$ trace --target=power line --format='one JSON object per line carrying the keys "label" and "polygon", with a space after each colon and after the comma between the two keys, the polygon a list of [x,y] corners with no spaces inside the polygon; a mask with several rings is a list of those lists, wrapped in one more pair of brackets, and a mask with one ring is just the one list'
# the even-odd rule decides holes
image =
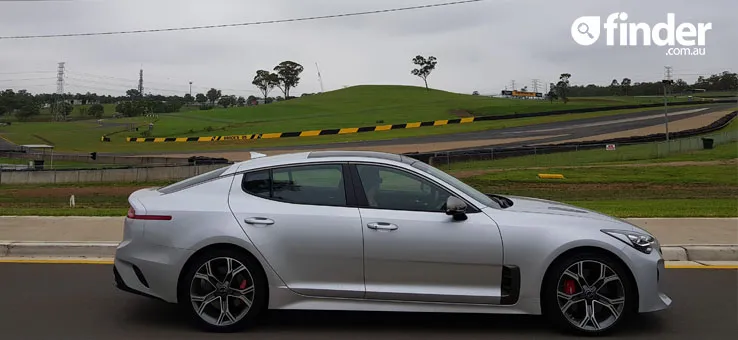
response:
{"label": "power line", "polygon": [[207,29],[218,28],[261,25],[281,23],[307,21],[345,17],[368,15],[395,12],[406,11],[430,8],[456,5],[480,2],[486,0],[464,0],[435,4],[423,5],[390,9],[367,11],[329,15],[275,20],[261,21],[240,23],[211,25],[182,27],[155,29],[147,29],[124,31],[114,31],[102,32],[80,33],[52,34],[42,35],[0,36],[0,40],[19,39],[50,38],[68,37],[89,36],[112,35],[159,32],[178,31]]}

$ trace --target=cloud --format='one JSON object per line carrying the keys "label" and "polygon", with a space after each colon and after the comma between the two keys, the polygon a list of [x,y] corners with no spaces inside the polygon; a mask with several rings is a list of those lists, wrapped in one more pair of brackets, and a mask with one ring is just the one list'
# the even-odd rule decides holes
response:
{"label": "cloud", "polygon": [[[615,2],[577,0],[547,1],[522,0],[516,1],[488,0],[481,3],[390,13],[304,22],[160,33],[23,40],[0,40],[0,80],[49,77],[45,80],[0,82],[0,86],[26,87],[54,91],[57,62],[66,61],[71,91],[122,92],[136,85],[139,70],[143,65],[146,88],[184,94],[193,80],[193,91],[203,91],[210,87],[222,88],[224,92],[246,96],[258,92],[250,83],[256,69],[270,69],[282,60],[293,60],[304,65],[303,79],[295,93],[320,91],[315,62],[320,65],[323,82],[327,90],[358,84],[401,84],[422,85],[422,81],[410,74],[412,57],[418,54],[436,56],[439,60],[438,69],[428,78],[431,87],[460,92],[497,93],[513,80],[518,84],[530,86],[532,78],[547,83],[555,81],[561,72],[571,73],[574,84],[607,83],[614,78],[628,77],[638,82],[661,78],[665,64],[673,66],[675,75],[693,81],[699,73],[711,74],[727,69],[736,70],[735,57],[738,25],[733,17],[738,5],[734,0],[716,0],[706,4],[687,0],[659,1],[628,0]],[[149,29],[295,18],[440,3],[445,0],[264,0],[116,0],[73,1],[0,1],[0,31],[2,36]],[[632,20],[653,24],[665,21],[667,12],[676,13],[677,22],[713,22],[713,30],[708,33],[707,56],[666,56],[663,47],[611,47],[600,43],[586,47],[577,45],[570,36],[570,25],[577,17],[626,11]],[[4,74],[46,70],[42,75]]]}

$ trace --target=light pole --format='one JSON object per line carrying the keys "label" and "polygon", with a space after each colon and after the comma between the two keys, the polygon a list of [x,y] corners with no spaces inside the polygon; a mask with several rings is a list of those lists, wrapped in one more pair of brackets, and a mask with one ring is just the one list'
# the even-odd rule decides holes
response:
{"label": "light pole", "polygon": [[189,84],[189,93],[191,97],[192,95],[192,83],[194,82],[190,81]]}

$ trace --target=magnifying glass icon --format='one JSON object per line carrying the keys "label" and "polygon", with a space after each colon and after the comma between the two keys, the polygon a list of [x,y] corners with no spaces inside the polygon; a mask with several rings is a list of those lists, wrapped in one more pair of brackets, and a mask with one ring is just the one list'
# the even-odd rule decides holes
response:
{"label": "magnifying glass icon", "polygon": [[587,36],[591,39],[594,39],[594,37],[589,31],[589,26],[585,23],[580,23],[577,29],[579,33],[589,35]]}

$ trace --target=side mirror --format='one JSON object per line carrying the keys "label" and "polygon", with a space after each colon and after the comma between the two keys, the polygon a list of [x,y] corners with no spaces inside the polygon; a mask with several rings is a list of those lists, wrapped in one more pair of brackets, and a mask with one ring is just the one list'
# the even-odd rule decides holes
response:
{"label": "side mirror", "polygon": [[454,196],[450,196],[447,200],[446,205],[446,214],[452,216],[456,220],[466,220],[467,218],[466,214],[467,206],[465,202],[458,198]]}

